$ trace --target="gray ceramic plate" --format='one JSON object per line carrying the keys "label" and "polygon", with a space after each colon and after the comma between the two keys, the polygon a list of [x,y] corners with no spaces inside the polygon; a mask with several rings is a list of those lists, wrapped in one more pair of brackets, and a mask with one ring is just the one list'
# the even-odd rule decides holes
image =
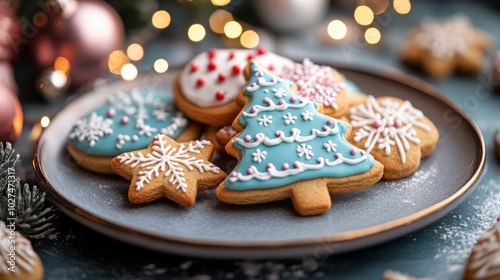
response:
{"label": "gray ceramic plate", "polygon": [[[323,256],[357,249],[392,239],[422,227],[438,219],[453,209],[470,194],[484,167],[485,153],[484,143],[478,128],[465,113],[426,84],[400,74],[377,74],[349,69],[340,70],[364,92],[375,95],[388,95],[410,100],[414,106],[422,110],[437,125],[441,138],[434,155],[424,159],[418,172],[409,178],[390,182],[380,182],[370,188],[350,194],[333,196],[332,209],[324,215],[304,218],[296,215],[289,200],[261,205],[233,206],[218,202],[213,191],[199,193],[196,204],[191,208],[181,207],[165,199],[142,205],[131,205],[127,199],[128,182],[117,176],[107,176],[90,173],[76,166],[65,150],[66,136],[77,119],[103,102],[112,93],[118,89],[136,86],[170,88],[174,77],[174,72],[162,76],[144,75],[133,82],[122,82],[97,88],[82,95],[71,102],[52,118],[50,126],[45,129],[36,147],[34,163],[38,178],[53,202],[67,214],[82,224],[111,237],[133,244],[165,252],[194,256],[216,258],[234,257],[255,258],[287,257],[306,255]],[[231,166],[232,162],[226,162],[224,166]]]}

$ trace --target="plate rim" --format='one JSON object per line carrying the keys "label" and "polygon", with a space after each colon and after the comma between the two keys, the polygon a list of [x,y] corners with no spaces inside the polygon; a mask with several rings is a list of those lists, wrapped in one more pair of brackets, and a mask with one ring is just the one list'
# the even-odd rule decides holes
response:
{"label": "plate rim", "polygon": [[[480,157],[478,166],[468,181],[454,193],[439,202],[412,214],[380,224],[360,229],[343,232],[338,234],[312,238],[306,238],[283,241],[264,241],[252,242],[230,241],[207,241],[190,238],[172,237],[122,226],[107,219],[96,216],[82,209],[63,197],[51,184],[45,175],[44,169],[41,163],[40,150],[45,128],[35,143],[32,162],[37,180],[49,197],[52,202],[71,218],[88,227],[112,238],[155,250],[193,256],[218,257],[209,252],[214,249],[229,251],[219,257],[230,257],[239,256],[246,250],[259,257],[255,252],[264,249],[276,249],[291,250],[321,245],[337,247],[342,242],[350,243],[372,237],[379,241],[357,246],[351,246],[345,250],[340,248],[334,253],[348,251],[376,244],[396,238],[402,234],[394,234],[390,236],[382,237],[380,236],[393,230],[399,230],[406,233],[413,231],[412,227],[420,228],[438,219],[446,214],[440,212],[451,207],[450,211],[466,198],[466,194],[472,192],[476,184],[480,179],[485,167],[486,153],[484,138],[478,126],[473,119],[454,102],[439,92],[435,87],[424,81],[397,70],[367,70],[348,66],[336,65],[332,66],[340,72],[345,71],[353,72],[399,83],[415,89],[440,101],[458,113],[474,131],[474,135],[479,142]],[[51,117],[57,116],[70,103],[77,102],[88,91],[84,91],[72,98]],[[209,250],[203,253],[194,253],[189,250],[183,252],[182,247],[193,247]],[[107,86],[112,86],[124,81],[115,81]],[[261,257],[270,257],[268,250]],[[172,69],[169,73],[175,72],[180,69]],[[433,214],[438,218],[432,220]],[[139,236],[142,240],[135,240]],[[174,248],[169,248],[170,243]],[[231,253],[234,249],[237,253]],[[110,230],[115,234],[110,234]]]}

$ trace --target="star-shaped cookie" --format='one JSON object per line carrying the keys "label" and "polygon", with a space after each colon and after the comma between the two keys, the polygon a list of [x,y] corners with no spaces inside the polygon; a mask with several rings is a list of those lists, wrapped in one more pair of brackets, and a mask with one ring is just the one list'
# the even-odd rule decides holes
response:
{"label": "star-shaped cookie", "polygon": [[209,161],[213,153],[214,147],[209,140],[199,140],[183,143],[179,143],[165,135],[157,134],[147,148],[121,154],[114,158],[111,165],[114,172],[126,179],[131,181],[128,194],[129,202],[136,204],[150,202],[165,197],[183,206],[191,206],[195,203],[197,192],[213,188],[225,179],[226,175],[221,169]]}

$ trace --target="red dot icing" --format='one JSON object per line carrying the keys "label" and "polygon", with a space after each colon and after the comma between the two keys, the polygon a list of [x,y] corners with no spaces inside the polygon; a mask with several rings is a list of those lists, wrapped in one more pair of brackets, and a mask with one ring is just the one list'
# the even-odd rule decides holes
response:
{"label": "red dot icing", "polygon": [[299,164],[296,160],[293,164],[294,167],[297,168],[299,167]]}
{"label": "red dot icing", "polygon": [[231,51],[229,54],[228,59],[230,60],[234,59],[235,55],[234,51]]}
{"label": "red dot icing", "polygon": [[238,65],[234,65],[232,68],[232,73],[233,75],[237,75],[239,74],[241,70],[239,66]]}
{"label": "red dot icing", "polygon": [[355,149],[351,149],[350,153],[351,155],[355,155],[357,152]]}
{"label": "red dot icing", "polygon": [[210,49],[208,52],[209,59],[210,58],[215,58],[216,54],[217,54],[217,50],[215,49]]}
{"label": "red dot icing", "polygon": [[332,119],[328,119],[327,122],[329,125],[333,124],[333,120]]}
{"label": "red dot icing", "polygon": [[326,131],[328,130],[328,128],[325,124],[325,126],[323,126],[323,130]]}
{"label": "red dot icing", "polygon": [[198,87],[202,87],[205,83],[205,80],[203,78],[199,78],[196,82],[196,86]]}
{"label": "red dot icing", "polygon": [[401,128],[402,126],[402,124],[400,120],[398,119],[397,118],[394,122],[394,127],[397,128]]}
{"label": "red dot icing", "polygon": [[379,128],[382,124],[380,120],[375,120],[373,124],[373,125],[375,128]]}
{"label": "red dot icing", "polygon": [[226,78],[225,74],[221,73],[218,75],[218,82],[223,82]]}
{"label": "red dot icing", "polygon": [[499,217],[496,219],[498,223],[499,221],[500,223],[500,217]]}
{"label": "red dot icing", "polygon": [[247,173],[248,174],[253,174],[253,172],[254,172],[252,168],[248,168]]}
{"label": "red dot icing", "polygon": [[290,100],[292,103],[296,102],[296,98],[295,97],[291,97]]}
{"label": "red dot icing", "polygon": [[216,69],[217,67],[216,63],[212,61],[210,62],[209,63],[207,67],[209,71],[212,71]]}
{"label": "red dot icing", "polygon": [[257,53],[258,55],[262,55],[267,53],[267,50],[265,48],[261,47],[262,48],[258,48]]}
{"label": "red dot icing", "polygon": [[190,72],[194,72],[198,70],[197,69],[200,67],[195,63],[192,63],[190,66]]}
{"label": "red dot icing", "polygon": [[269,64],[268,67],[268,68],[270,71],[274,71],[274,67],[275,68],[273,64]]}
{"label": "red dot icing", "polygon": [[251,60],[255,58],[255,55],[254,54],[250,54],[247,56],[247,60]]}
{"label": "red dot icing", "polygon": [[217,91],[215,95],[216,100],[220,101],[224,99],[225,95],[225,92],[221,90],[219,91]]}
{"label": "red dot icing", "polygon": [[267,165],[267,169],[271,169],[273,167],[272,163],[268,163]]}
{"label": "red dot icing", "polygon": [[285,170],[289,169],[289,165],[286,163],[283,164],[283,169]]}
{"label": "red dot icing", "polygon": [[238,173],[234,171],[232,172],[231,172],[230,176],[233,177],[233,178],[239,176],[236,174]]}

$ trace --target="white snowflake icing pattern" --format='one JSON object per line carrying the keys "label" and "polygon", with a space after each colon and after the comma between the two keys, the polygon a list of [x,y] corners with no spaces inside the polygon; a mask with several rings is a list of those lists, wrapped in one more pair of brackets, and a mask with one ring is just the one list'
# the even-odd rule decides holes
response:
{"label": "white snowflake icing pattern", "polygon": [[283,115],[284,122],[286,125],[295,124],[295,120],[297,119],[297,116],[293,116],[289,111],[287,114]]}
{"label": "white snowflake icing pattern", "polygon": [[179,128],[185,127],[187,124],[187,120],[184,116],[182,112],[177,112],[175,117],[171,118],[172,123],[168,126],[164,128],[161,129],[161,133],[171,137],[177,132]]}
{"label": "white snowflake icing pattern", "polygon": [[219,173],[220,169],[209,162],[202,160],[188,154],[191,153],[200,154],[202,148],[211,142],[205,140],[190,142],[187,147],[182,142],[178,150],[175,148],[159,135],[156,135],[153,141],[152,152],[144,155],[139,151],[136,155],[132,152],[118,156],[119,162],[129,165],[133,168],[138,165],[145,169],[138,172],[139,179],[136,183],[136,191],[143,189],[145,183],[150,183],[153,175],[157,178],[162,171],[165,177],[169,177],[168,181],[175,186],[177,190],[187,191],[187,186],[183,165],[190,170],[197,169],[200,173],[207,172]]}
{"label": "white snowflake icing pattern", "polygon": [[136,119],[135,127],[138,131],[135,134],[128,137],[117,137],[116,149],[122,149],[127,142],[141,136],[145,136],[149,137],[158,132],[158,129],[145,123],[146,120],[150,118],[146,105],[150,104],[153,108],[152,113],[152,117],[159,121],[165,121],[169,118],[171,118],[172,124],[160,130],[160,132],[169,136],[173,136],[179,129],[186,126],[187,122],[182,113],[177,112],[175,116],[171,116],[171,113],[167,110],[171,110],[174,108],[169,104],[167,104],[156,99],[154,94],[150,92],[143,96],[142,96],[137,88],[133,88],[130,93],[120,92],[110,98],[109,101],[112,105],[114,109],[124,112],[128,116],[132,117]]}
{"label": "white snowflake icing pattern", "polygon": [[350,109],[351,125],[355,128],[361,128],[354,134],[354,141],[357,142],[366,139],[364,146],[367,152],[371,152],[376,145],[378,150],[385,150],[385,154],[389,155],[391,151],[391,146],[396,145],[401,158],[402,163],[406,163],[406,156],[405,151],[409,150],[410,146],[409,141],[419,145],[420,141],[414,128],[415,126],[430,132],[430,127],[418,120],[424,117],[423,113],[419,110],[413,108],[410,102],[406,101],[401,104],[394,102],[389,98],[384,98],[379,106],[374,96],[369,96],[366,105],[362,104]]}
{"label": "white snowflake icing pattern", "polygon": [[261,151],[260,149],[256,149],[256,151],[252,153],[253,161],[259,163],[266,159],[267,153],[267,151]]}
{"label": "white snowflake icing pattern", "polygon": [[475,270],[474,275],[476,279],[487,279],[496,275],[500,274],[500,223],[496,223],[493,228],[489,230],[479,239],[478,243],[473,249],[474,254],[471,259],[470,268]]}
{"label": "white snowflake icing pattern", "polygon": [[325,148],[327,152],[336,152],[336,150],[337,144],[332,142],[332,140],[329,140],[325,143],[324,143],[323,147]]}
{"label": "white snowflake icing pattern", "polygon": [[263,126],[267,126],[267,125],[272,123],[272,116],[268,115],[270,116],[264,114],[261,118],[258,118],[258,124],[262,126],[263,124]]}
{"label": "white snowflake icing pattern", "polygon": [[444,21],[439,21],[428,19],[421,23],[421,30],[415,35],[414,40],[419,46],[430,51],[435,57],[452,57],[458,54],[465,54],[469,45],[473,42],[474,32],[469,20],[463,16],[457,16]]}
{"label": "white snowflake icing pattern", "polygon": [[98,116],[96,112],[92,112],[87,118],[82,118],[77,121],[73,130],[69,135],[69,139],[76,139],[80,142],[87,140],[89,147],[95,147],[96,141],[100,140],[103,136],[113,133],[111,126],[113,124],[113,120],[105,118]]}
{"label": "white snowflake icing pattern", "polygon": [[298,154],[299,157],[303,157],[303,156],[308,160],[312,157],[310,156],[314,156],[314,154],[312,150],[312,146],[304,143],[303,143],[299,146],[297,146],[296,150]]}
{"label": "white snowflake icing pattern", "polygon": [[284,98],[282,97],[287,96],[286,90],[282,87],[278,87],[280,88],[273,88],[272,91],[273,92],[275,97],[278,98]]}
{"label": "white snowflake icing pattern", "polygon": [[307,110],[303,112],[302,111],[301,115],[303,119],[303,120],[307,121],[311,121],[313,120],[313,116],[314,116],[313,112],[311,112]]}
{"label": "white snowflake icing pattern", "polygon": [[316,102],[321,103],[328,107],[335,109],[339,109],[336,102],[337,94],[343,90],[346,86],[345,83],[339,83],[332,75],[333,69],[327,66],[316,65],[306,58],[302,63],[296,63],[292,66],[284,66],[280,74],[282,78],[292,81],[297,85],[298,89],[297,94],[300,96]]}

